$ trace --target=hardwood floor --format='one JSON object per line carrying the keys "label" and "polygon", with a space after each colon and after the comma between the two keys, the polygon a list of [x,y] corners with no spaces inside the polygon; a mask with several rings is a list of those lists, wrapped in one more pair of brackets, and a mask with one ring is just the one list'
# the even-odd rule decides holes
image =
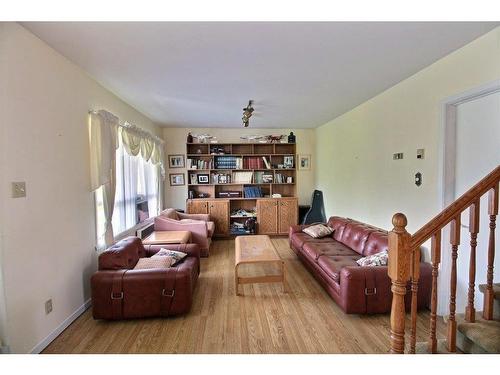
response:
{"label": "hardwood floor", "polygon": [[[281,284],[260,284],[239,286],[243,296],[236,297],[234,282],[234,240],[217,240],[213,242],[210,258],[202,258],[202,271],[195,292],[192,310],[185,316],[163,319],[148,319],[113,322],[93,320],[90,309],[81,316],[45,349],[43,353],[387,353],[389,349],[389,314],[366,316],[344,314],[304,267],[289,248],[287,238],[272,238],[281,258],[286,262],[289,293],[283,293]],[[424,341],[428,338],[429,312],[421,312],[418,317],[418,332],[417,341]],[[438,337],[445,337],[445,325],[438,319]],[[252,274],[259,272],[253,267]]]}

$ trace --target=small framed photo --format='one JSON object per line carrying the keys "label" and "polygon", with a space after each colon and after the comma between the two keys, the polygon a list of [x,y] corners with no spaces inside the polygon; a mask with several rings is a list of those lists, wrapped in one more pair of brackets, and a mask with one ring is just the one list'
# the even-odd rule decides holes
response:
{"label": "small framed photo", "polygon": [[184,174],[182,173],[180,174],[169,174],[170,184],[170,186],[180,186],[185,185]]}
{"label": "small framed photo", "polygon": [[197,174],[197,180],[198,184],[209,184],[209,174]]}
{"label": "small framed photo", "polygon": [[184,155],[180,154],[176,154],[178,155],[168,155],[169,164],[169,168],[184,168],[185,166]]}
{"label": "small framed photo", "polygon": [[311,168],[311,155],[307,154],[303,154],[298,156],[299,160],[298,167],[299,170],[310,170]]}
{"label": "small framed photo", "polygon": [[284,156],[284,168],[293,168],[294,166],[294,157],[292,156]]}

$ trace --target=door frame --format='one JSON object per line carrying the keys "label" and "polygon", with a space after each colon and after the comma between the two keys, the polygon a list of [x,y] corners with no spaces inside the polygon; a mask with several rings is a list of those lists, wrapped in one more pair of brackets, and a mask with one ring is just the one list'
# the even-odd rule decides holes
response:
{"label": "door frame", "polygon": [[[462,104],[493,94],[500,92],[500,79],[468,90],[444,99],[441,103],[441,116],[439,136],[440,138],[438,143],[439,147],[438,162],[438,202],[441,209],[445,208],[455,200],[455,178],[456,156],[456,138],[457,116],[457,107]],[[448,313],[449,291],[449,282],[451,274],[451,256],[445,256],[446,252],[443,250],[441,259],[440,272],[438,283],[438,315],[444,315]],[[447,225],[443,230],[441,248],[448,249],[449,245],[449,228]]]}

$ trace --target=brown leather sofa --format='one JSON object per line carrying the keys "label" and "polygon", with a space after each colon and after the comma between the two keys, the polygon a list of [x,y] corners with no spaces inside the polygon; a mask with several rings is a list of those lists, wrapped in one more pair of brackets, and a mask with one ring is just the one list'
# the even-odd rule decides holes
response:
{"label": "brown leather sofa", "polygon": [[[100,255],[98,259],[98,270],[91,278],[92,310],[94,319],[108,319],[112,320],[175,315],[188,312],[191,308],[194,288],[197,282],[200,270],[200,253],[198,244],[150,245],[144,247],[140,239],[136,237],[128,237],[112,246]],[[182,261],[168,269],[133,269],[140,258],[153,256],[161,248],[181,251],[188,254]]]}
{"label": "brown leather sofa", "polygon": [[[388,232],[381,229],[350,219],[339,217],[331,217],[326,224],[334,230],[332,236],[316,239],[302,232],[304,225],[290,226],[289,237],[290,246],[306,267],[341,308],[347,313],[363,314],[384,313],[390,312],[392,299],[391,286],[391,281],[387,273],[387,266],[360,266],[355,262],[362,257],[375,254],[388,248]],[[422,261],[418,294],[418,308],[428,307],[431,293],[431,265]],[[410,308],[410,293],[405,297],[406,309]]]}

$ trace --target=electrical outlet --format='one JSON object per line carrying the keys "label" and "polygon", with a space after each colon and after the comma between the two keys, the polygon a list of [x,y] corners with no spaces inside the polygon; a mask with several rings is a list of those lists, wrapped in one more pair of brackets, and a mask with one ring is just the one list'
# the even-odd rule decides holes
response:
{"label": "electrical outlet", "polygon": [[26,197],[26,186],[25,182],[12,182],[12,198],[19,198]]}
{"label": "electrical outlet", "polygon": [[53,299],[50,299],[45,302],[45,310],[46,314],[47,314],[51,313],[53,309],[52,300]]}
{"label": "electrical outlet", "polygon": [[425,156],[424,150],[425,149],[417,149],[417,159],[424,159],[424,154]]}

